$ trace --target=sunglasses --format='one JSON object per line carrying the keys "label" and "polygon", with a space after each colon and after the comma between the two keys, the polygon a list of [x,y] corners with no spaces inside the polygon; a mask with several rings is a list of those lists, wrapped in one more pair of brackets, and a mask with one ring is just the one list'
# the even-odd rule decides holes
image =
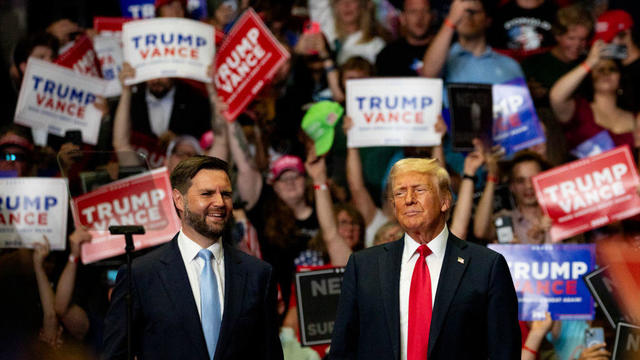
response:
{"label": "sunglasses", "polygon": [[2,153],[4,154],[0,155],[0,159],[1,161],[14,162],[24,162],[28,159],[27,158],[26,154],[20,153]]}

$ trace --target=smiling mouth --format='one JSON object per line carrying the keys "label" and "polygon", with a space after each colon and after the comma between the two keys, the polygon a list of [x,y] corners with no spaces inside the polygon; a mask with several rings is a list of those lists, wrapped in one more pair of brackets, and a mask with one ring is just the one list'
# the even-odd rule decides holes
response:
{"label": "smiling mouth", "polygon": [[209,218],[217,220],[224,220],[226,217],[226,212],[221,212],[219,213],[210,213],[205,216],[208,218]]}

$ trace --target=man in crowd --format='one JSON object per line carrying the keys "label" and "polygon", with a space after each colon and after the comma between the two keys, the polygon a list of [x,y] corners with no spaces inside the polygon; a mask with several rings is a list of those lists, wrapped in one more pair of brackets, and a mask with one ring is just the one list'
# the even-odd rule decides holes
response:
{"label": "man in crowd", "polygon": [[424,54],[431,38],[431,34],[430,30],[431,26],[432,15],[429,0],[404,0],[401,13],[399,17],[403,32],[401,37],[385,46],[378,55],[376,61],[376,68],[379,76],[415,76],[419,75],[422,68],[422,62]]}
{"label": "man in crowd", "polygon": [[[427,77],[442,77],[445,82],[496,83],[502,83],[518,78],[525,78],[517,62],[512,59],[494,52],[487,44],[486,31],[491,22],[488,5],[490,1],[470,0],[454,0],[450,10],[440,29],[432,41],[424,57],[424,65],[422,74]],[[458,41],[450,46],[456,32],[458,36]]]}
{"label": "man in crowd", "polygon": [[[478,238],[493,242],[497,241],[496,229],[494,225],[496,219],[505,217],[511,219],[514,242],[539,244],[551,242],[549,231],[550,219],[543,216],[543,212],[538,203],[531,178],[550,167],[537,153],[529,151],[523,151],[516,154],[509,164],[509,188],[515,202],[515,209],[511,210],[503,209],[493,215],[493,200],[496,182],[488,181],[476,210],[474,220],[474,235]],[[498,178],[496,174],[489,174],[494,178]],[[496,166],[489,165],[490,168],[496,168]]]}
{"label": "man in crowd", "polygon": [[[230,247],[221,237],[232,213],[232,190],[226,162],[216,158],[205,156],[195,156],[180,162],[171,174],[174,204],[181,220],[182,229],[169,243],[149,254],[135,260],[132,267],[133,351],[139,358],[161,359],[282,359],[282,351],[277,332],[275,283],[270,265]],[[127,273],[123,267],[118,275],[111,306],[105,320],[105,358],[123,358],[127,354],[126,313]]]}
{"label": "man in crowd", "polygon": [[375,358],[394,359],[520,359],[521,345],[516,294],[506,261],[500,254],[481,246],[461,240],[449,232],[446,223],[452,203],[449,175],[435,160],[407,158],[395,163],[389,175],[392,203],[396,217],[405,234],[402,239],[355,253],[351,256],[345,271],[329,357],[336,359]]}

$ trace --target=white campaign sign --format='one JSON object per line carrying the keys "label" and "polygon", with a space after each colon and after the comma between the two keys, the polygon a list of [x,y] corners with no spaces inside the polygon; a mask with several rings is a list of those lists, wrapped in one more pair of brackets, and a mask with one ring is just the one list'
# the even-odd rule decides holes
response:
{"label": "white campaign sign", "polygon": [[348,80],[346,85],[347,113],[353,120],[353,125],[348,134],[348,147],[391,146],[428,146],[439,145],[442,137],[435,131],[434,126],[441,111],[442,105],[442,79],[404,78],[370,78]]}
{"label": "white campaign sign", "polygon": [[106,83],[103,79],[80,74],[73,70],[31,57],[28,61],[20,92],[14,120],[16,123],[35,128],[47,128],[48,133],[64,137],[66,130],[81,130],[83,142],[96,146],[102,113],[93,105],[98,96],[103,96]]}
{"label": "white campaign sign", "polygon": [[104,96],[109,97],[118,96],[122,92],[119,76],[122,67],[123,57],[121,38],[119,37],[104,35],[96,35],[93,39],[93,46],[100,62],[103,77],[107,82]]}
{"label": "white campaign sign", "polygon": [[50,243],[51,250],[64,250],[66,243],[68,200],[66,180],[61,178],[25,178],[0,178],[0,248],[32,248],[34,243],[43,243],[45,235]]}
{"label": "white campaign sign", "polygon": [[136,71],[135,78],[126,80],[126,84],[131,85],[155,78],[168,77],[184,77],[208,83],[213,80],[207,75],[208,67],[212,64],[215,50],[214,35],[214,28],[210,25],[193,20],[176,18],[158,18],[133,21],[124,24],[122,33],[124,58]]}

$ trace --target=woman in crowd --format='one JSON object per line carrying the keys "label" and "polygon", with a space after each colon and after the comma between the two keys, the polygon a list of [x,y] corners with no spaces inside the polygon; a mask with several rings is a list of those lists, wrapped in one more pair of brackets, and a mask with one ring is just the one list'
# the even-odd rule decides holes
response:
{"label": "woman in crowd", "polygon": [[322,30],[331,48],[335,52],[338,65],[342,64],[348,59],[354,56],[362,56],[370,62],[374,63],[377,55],[385,45],[385,41],[378,35],[379,31],[374,16],[375,5],[369,0],[310,0],[308,3],[311,20],[319,23]]}
{"label": "woman in crowd", "polygon": [[[620,67],[615,61],[604,57],[605,43],[600,40],[594,43],[585,61],[566,74],[555,83],[550,92],[550,100],[552,109],[556,117],[565,127],[565,135],[569,149],[573,149],[582,143],[604,130],[607,131],[616,145],[629,145],[633,150],[637,145],[634,134],[638,119],[634,114],[618,107],[617,101],[620,82]],[[586,98],[574,95],[574,93],[591,72],[590,80],[586,81],[586,86],[591,88]]]}

